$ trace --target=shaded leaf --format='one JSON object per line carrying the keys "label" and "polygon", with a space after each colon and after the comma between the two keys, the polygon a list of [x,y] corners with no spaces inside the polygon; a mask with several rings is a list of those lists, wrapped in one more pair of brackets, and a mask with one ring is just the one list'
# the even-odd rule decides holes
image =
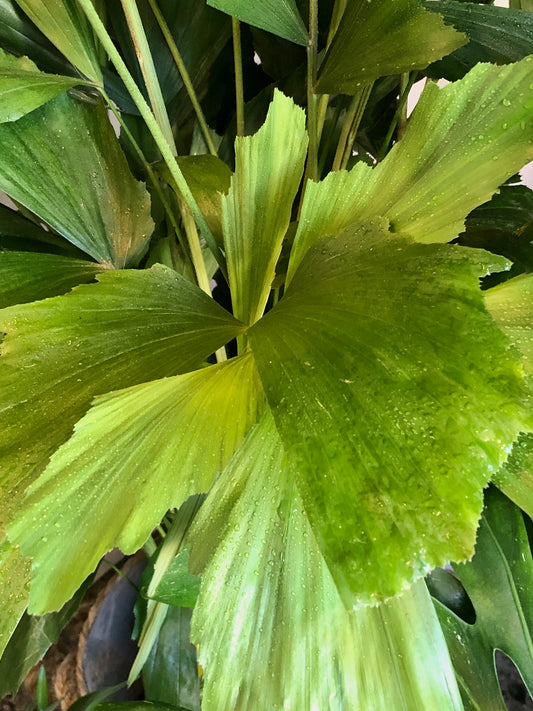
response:
{"label": "shaded leaf", "polygon": [[506,706],[502,703],[494,665],[494,650],[500,649],[515,662],[530,693],[533,689],[533,608],[529,588],[533,570],[533,563],[527,535],[520,510],[494,488],[490,488],[486,495],[486,505],[479,530],[475,556],[470,563],[454,565],[454,569],[467,591],[476,612],[476,621],[472,626],[461,620],[443,606],[437,604],[437,610],[447,641],[454,667],[464,695],[472,701],[472,708],[490,711],[503,711]]}
{"label": "shaded leaf", "polygon": [[17,0],[18,4],[33,22],[82,74],[92,80],[99,81],[102,77],[95,40],[91,28],[78,4],[67,0]]}
{"label": "shaded leaf", "polygon": [[204,669],[203,711],[235,710],[314,709],[373,711],[378,708],[417,711],[462,709],[445,644],[423,583],[414,584],[413,588],[383,606],[346,611],[308,523],[290,471],[284,461],[282,444],[269,414],[247,438],[209,494],[191,530],[193,568],[202,574],[200,597],[193,616],[192,640],[199,644],[199,659]]}
{"label": "shaded leaf", "polygon": [[100,262],[120,268],[129,265],[138,258],[153,230],[153,222],[150,215],[150,199],[144,185],[133,178],[101,100],[95,105],[75,101],[63,94],[14,123],[0,124],[0,188],[37,215],[70,241]]}
{"label": "shaded leaf", "polygon": [[349,0],[332,43],[320,68],[317,90],[321,93],[336,93],[353,94],[380,77],[420,69],[458,48],[467,41],[464,35],[445,25],[441,17],[427,11],[419,0],[389,0],[385,2],[369,2],[365,0]]}
{"label": "shaded leaf", "polygon": [[294,0],[264,0],[259,3],[251,3],[246,0],[207,0],[208,4],[251,25],[265,30],[283,38],[304,46],[308,44],[308,34],[296,4]]}
{"label": "shaded leaf", "polygon": [[533,519],[533,434],[529,433],[521,435],[515,443],[507,461],[493,478],[493,483],[511,500],[527,513],[529,517]]}
{"label": "shaded leaf", "polygon": [[282,300],[247,333],[266,394],[320,546],[346,605],[388,598],[433,567],[472,556],[484,485],[505,459],[507,450],[521,430],[529,428],[529,408],[517,358],[508,349],[508,342],[486,312],[477,280],[488,254],[450,245],[423,245],[387,233],[379,222],[361,224],[315,244],[308,252]]}
{"label": "shaded leaf", "polygon": [[308,183],[290,268],[291,276],[309,244],[324,234],[332,234],[356,220],[382,215],[390,219],[393,231],[402,232],[421,242],[446,242],[456,237],[463,229],[465,217],[477,206],[488,201],[500,185],[533,157],[533,94],[529,88],[533,81],[533,57],[528,57],[521,62],[501,68],[490,65],[478,65],[462,80],[440,89],[433,83],[427,84],[409,122],[406,134],[374,169],[361,162],[350,172],[331,173],[320,183]]}
{"label": "shaded leaf", "polygon": [[177,607],[194,607],[197,599],[200,586],[200,578],[194,575],[189,572],[189,549],[184,547],[178,554],[168,569],[163,576],[153,596],[154,599],[160,602]]}
{"label": "shaded leaf", "polygon": [[519,10],[453,0],[424,0],[424,7],[443,16],[446,23],[465,33],[468,38],[468,43],[457,49],[453,53],[432,65],[425,73],[435,78],[443,77],[451,81],[460,79],[479,62],[489,62],[500,65],[518,61],[531,54],[533,43],[533,17],[530,13]]}
{"label": "shaded leaf", "polygon": [[69,437],[73,425],[86,411],[94,396],[111,390],[186,371],[199,365],[209,354],[239,333],[242,326],[195,286],[170,270],[161,267],[145,271],[108,271],[98,275],[98,283],[76,287],[69,295],[7,309],[0,313],[0,323],[5,336],[1,346],[0,373],[0,427],[1,437],[0,462],[4,518],[28,482],[42,470],[53,451]]}
{"label": "shaded leaf", "polygon": [[[37,614],[59,608],[97,564],[104,554],[116,546],[129,555],[139,549],[170,508],[180,506],[191,494],[206,491],[240,443],[246,431],[256,420],[262,397],[253,359],[248,355],[190,373],[147,383],[97,398],[89,413],[77,423],[73,437],[53,455],[46,470],[29,489],[9,530],[11,540],[21,543],[22,551],[30,552],[33,562],[29,610]],[[68,533],[76,530],[75,538]]]}
{"label": "shaded leaf", "polygon": [[276,90],[265,123],[254,136],[236,138],[236,166],[229,193],[222,198],[224,235],[230,288],[235,316],[246,323],[254,323],[262,314],[266,305],[285,233],[289,225],[293,202],[301,180],[306,155],[307,139],[305,128],[305,114],[294,102]]}
{"label": "shaded leaf", "polygon": [[143,669],[143,683],[146,697],[152,701],[170,704],[194,711],[200,711],[200,685],[198,672],[196,647],[190,643],[190,622],[192,611],[184,608],[170,608],[161,629],[156,643]]}
{"label": "shaded leaf", "polygon": [[32,111],[56,96],[79,83],[79,79],[69,77],[41,73],[36,65],[27,57],[17,58],[0,49],[0,122],[13,121]]}
{"label": "shaded leaf", "polygon": [[86,255],[65,239],[35,223],[18,212],[4,205],[0,205],[0,251],[6,250],[21,251],[45,252],[84,259]]}
{"label": "shaded leaf", "polygon": [[0,252],[0,308],[50,297],[63,294],[79,284],[94,281],[96,274],[102,271],[102,267],[93,262],[76,260],[66,257],[43,253],[21,252]]}
{"label": "shaded leaf", "polygon": [[[28,597],[29,587],[30,561],[23,558],[18,548],[13,546],[6,540],[0,544],[0,594],[2,601],[2,606],[0,616],[0,660],[9,641],[19,622],[26,608]],[[8,692],[4,691],[2,696]]]}

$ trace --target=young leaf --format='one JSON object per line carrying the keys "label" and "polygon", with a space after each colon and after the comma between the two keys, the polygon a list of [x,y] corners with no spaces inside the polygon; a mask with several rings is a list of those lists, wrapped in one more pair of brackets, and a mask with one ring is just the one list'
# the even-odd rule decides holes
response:
{"label": "young leaf", "polygon": [[145,271],[108,271],[98,275],[98,283],[77,287],[68,295],[6,309],[0,313],[0,323],[5,336],[1,346],[0,371],[0,405],[2,513],[4,519],[26,485],[42,470],[53,451],[67,439],[75,422],[85,413],[95,395],[196,368],[212,352],[241,332],[242,326],[198,288],[170,270],[162,267]]}
{"label": "young leaf", "polygon": [[451,81],[461,78],[479,62],[488,62],[501,65],[521,60],[531,53],[533,38],[533,15],[528,12],[510,8],[504,8],[468,2],[458,2],[454,0],[424,0],[424,7],[443,16],[446,23],[465,33],[469,40],[467,44],[455,50],[452,54],[433,64],[426,72],[430,76],[437,78],[443,77]]}
{"label": "young leaf", "polygon": [[[60,608],[106,552],[116,546],[131,554],[141,547],[169,508],[178,507],[191,494],[206,491],[240,443],[247,430],[256,420],[262,397],[253,359],[249,355],[191,373],[144,384],[97,398],[89,413],[77,423],[73,437],[52,456],[49,466],[30,488],[9,530],[11,540],[20,542],[23,551],[30,552],[33,562],[29,610],[38,614]],[[75,529],[76,536],[68,535]]]}
{"label": "young leaf", "polygon": [[405,135],[392,149],[383,161],[373,169],[361,161],[351,172],[330,173],[321,183],[308,183],[300,224],[291,258],[290,277],[309,245],[320,236],[338,231],[355,220],[384,215],[390,219],[394,231],[402,232],[421,242],[446,242],[456,237],[463,229],[465,217],[476,207],[488,201],[499,186],[533,157],[533,93],[529,87],[533,82],[533,56],[503,68],[486,64],[476,66],[464,79],[440,89],[433,83],[427,85],[411,118]]}
{"label": "young leaf", "polygon": [[36,65],[27,57],[17,58],[0,49],[0,123],[8,121],[14,121],[37,108],[59,94],[80,83],[79,79],[70,77],[47,74],[40,72]]}
{"label": "young leaf", "polygon": [[250,434],[204,502],[191,530],[193,569],[203,574],[200,595],[192,620],[192,640],[199,644],[199,659],[204,669],[203,710],[231,709],[237,711],[283,709],[356,709],[362,711],[405,708],[414,711],[462,709],[446,647],[423,582],[383,606],[346,611],[307,521],[292,475],[284,460],[282,444],[269,413]]}
{"label": "young leaf", "polygon": [[437,604],[437,610],[445,634],[455,670],[465,695],[473,701],[473,707],[481,709],[505,708],[494,703],[499,696],[493,658],[495,649],[501,650],[515,662],[530,693],[533,688],[533,610],[528,590],[533,573],[533,561],[526,531],[520,510],[493,487],[486,493],[486,504],[479,530],[475,556],[470,563],[454,565],[454,570],[463,584],[473,604],[476,614],[475,623],[471,625],[461,620],[443,606]]}
{"label": "young leaf", "polygon": [[236,142],[236,166],[229,193],[222,197],[224,240],[234,315],[245,323],[254,323],[262,314],[266,305],[285,233],[290,223],[292,205],[301,180],[305,160],[307,143],[304,112],[290,99],[276,90],[265,123],[253,137],[237,137]]}
{"label": "young leaf", "polygon": [[135,262],[153,231],[153,222],[150,215],[150,199],[144,185],[133,178],[101,100],[95,105],[78,102],[63,94],[15,122],[0,124],[0,188],[40,217],[62,235],[103,264],[121,268]]}
{"label": "young leaf", "polygon": [[247,0],[207,0],[209,5],[253,26],[258,27],[290,41],[305,46],[309,43],[307,31],[297,7],[295,0],[264,0],[252,3]]}
{"label": "young leaf", "polygon": [[506,451],[521,430],[528,429],[530,417],[517,359],[508,349],[508,342],[485,310],[478,281],[487,253],[446,245],[422,245],[387,233],[379,223],[362,223],[311,247],[281,301],[247,332],[265,390],[317,538],[346,605],[382,600],[396,593],[432,567],[471,556],[482,502],[482,489],[506,456]]}
{"label": "young leaf", "polygon": [[101,81],[102,75],[94,36],[85,16],[76,3],[68,0],[17,0],[18,4],[35,24],[78,70],[88,78],[95,81]]}
{"label": "young leaf", "polygon": [[165,573],[152,598],[163,603],[177,607],[194,607],[197,599],[200,586],[200,578],[194,575],[189,572],[189,548],[184,548],[178,554],[168,569]]}
{"label": "young leaf", "polygon": [[[0,545],[0,594],[3,602],[0,617],[0,659],[7,645],[15,630],[26,608],[28,597],[30,570],[30,562],[21,555],[19,548],[12,545],[6,539]],[[9,692],[5,691],[3,695]]]}
{"label": "young leaf", "polygon": [[468,40],[464,35],[445,25],[442,18],[424,9],[420,0],[389,0],[385,2],[369,2],[365,0],[348,0],[337,32],[320,69],[317,90],[322,93],[333,93],[354,94],[380,77],[420,69],[458,48]]}
{"label": "young leaf", "polygon": [[101,266],[93,262],[77,260],[66,257],[43,253],[21,252],[0,252],[0,309],[11,305],[29,302],[63,294],[79,284],[94,281],[96,275],[103,270]]}

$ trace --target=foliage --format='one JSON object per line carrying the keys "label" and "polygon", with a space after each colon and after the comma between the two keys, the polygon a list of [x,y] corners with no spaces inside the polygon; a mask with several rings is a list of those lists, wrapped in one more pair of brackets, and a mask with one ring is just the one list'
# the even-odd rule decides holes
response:
{"label": "foliage", "polygon": [[[492,659],[497,647],[514,659],[530,689],[533,683],[533,613],[525,591],[533,573],[527,527],[533,514],[531,379],[533,374],[532,192],[515,176],[533,156],[533,25],[527,0],[508,9],[451,0],[256,0],[115,0],[0,0],[0,188],[14,201],[0,209],[0,539],[0,673],[3,692],[14,691],[69,620],[102,556],[116,546],[128,555],[144,547],[150,558],[137,601],[139,652],[128,681],[142,674],[146,698],[131,708],[229,710],[455,711],[503,707]],[[125,709],[104,689],[77,702],[80,708]],[[414,81],[429,77],[411,118],[405,101]]]}

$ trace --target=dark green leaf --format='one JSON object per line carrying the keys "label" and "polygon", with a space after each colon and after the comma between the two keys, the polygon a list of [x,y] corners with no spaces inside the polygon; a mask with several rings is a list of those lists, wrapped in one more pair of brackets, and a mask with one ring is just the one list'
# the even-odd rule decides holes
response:
{"label": "dark green leaf", "polygon": [[19,212],[0,204],[0,250],[34,252],[43,252],[74,257],[82,260],[86,257],[85,253],[78,249],[65,239],[33,222]]}
{"label": "dark green leaf", "polygon": [[369,2],[365,0],[349,0],[334,39],[321,67],[317,87],[318,92],[353,94],[380,77],[424,68],[431,62],[442,57],[464,44],[467,40],[464,35],[445,25],[441,18],[424,9],[420,0],[389,0],[385,2]]}
{"label": "dark green leaf", "polygon": [[300,488],[311,524],[346,605],[388,598],[434,566],[472,556],[484,485],[504,460],[519,431],[529,428],[529,408],[516,357],[508,349],[508,342],[486,312],[478,280],[488,254],[450,245],[424,245],[388,234],[378,222],[358,225],[336,236],[319,241],[308,252],[281,302],[247,332],[265,391]]}
{"label": "dark green leaf", "polygon": [[479,530],[475,556],[470,563],[454,565],[454,569],[466,589],[476,611],[476,621],[472,626],[461,620],[443,606],[436,606],[446,637],[453,663],[464,695],[472,701],[472,708],[490,711],[503,711],[505,707],[501,700],[494,665],[494,650],[499,649],[509,656],[518,667],[530,693],[533,689],[533,607],[529,589],[533,573],[533,563],[527,535],[520,510],[495,489],[491,487],[486,494],[486,505]]}
{"label": "dark green leaf", "polygon": [[0,125],[0,188],[37,215],[70,241],[103,264],[121,268],[135,262],[153,231],[149,196],[143,184],[136,181],[132,176],[102,102],[95,105],[75,101],[64,94],[15,122]]}
{"label": "dark green leaf", "polygon": [[93,281],[102,268],[94,262],[82,261],[46,253],[18,252],[0,252],[0,309],[12,305],[34,301],[63,294],[79,284]]}
{"label": "dark green leaf", "polygon": [[143,669],[143,682],[146,698],[151,701],[167,703],[193,711],[200,711],[200,685],[198,671],[196,647],[190,643],[190,622],[192,611],[184,608],[170,608],[161,629],[156,643]]}
{"label": "dark green leaf", "polygon": [[197,599],[200,586],[200,578],[194,575],[189,572],[189,548],[184,548],[176,557],[164,575],[153,596],[154,599],[160,602],[177,607],[194,607]]}
{"label": "dark green leaf", "polygon": [[468,43],[440,61],[430,66],[426,73],[435,78],[443,77],[451,81],[460,79],[479,62],[489,62],[500,65],[521,60],[532,52],[533,42],[533,14],[524,11],[466,2],[458,2],[454,0],[424,0],[424,7],[443,16],[446,23],[467,35]]}
{"label": "dark green leaf", "polygon": [[294,0],[267,0],[252,3],[247,0],[207,0],[209,5],[235,17],[244,22],[260,28],[298,44],[305,46],[308,42],[308,36],[306,28]]}
{"label": "dark green leaf", "polygon": [[6,334],[1,345],[0,376],[1,463],[4,516],[25,487],[43,468],[52,452],[68,438],[74,424],[87,410],[94,396],[111,390],[186,371],[199,365],[209,354],[239,333],[243,327],[198,288],[170,270],[160,267],[145,271],[107,271],[97,276],[99,283],[80,286],[67,295],[7,309],[0,313],[1,327]]}

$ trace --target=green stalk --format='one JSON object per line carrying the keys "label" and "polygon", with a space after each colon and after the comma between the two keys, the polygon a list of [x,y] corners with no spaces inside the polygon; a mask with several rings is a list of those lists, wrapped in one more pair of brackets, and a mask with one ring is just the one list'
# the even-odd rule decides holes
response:
{"label": "green stalk", "polygon": [[355,114],[353,117],[346,141],[344,152],[341,163],[341,170],[346,169],[349,160],[351,156],[354,142],[365,110],[373,87],[373,83],[362,90]]}
{"label": "green stalk", "polygon": [[232,17],[233,50],[234,54],[235,83],[236,97],[236,114],[237,136],[244,136],[244,96],[243,83],[242,60],[241,34],[240,29],[240,24],[238,19]]}
{"label": "green stalk", "polygon": [[317,180],[318,170],[318,98],[314,91],[317,77],[318,51],[318,0],[310,0],[309,9],[309,43],[307,49],[307,101],[308,105],[307,118],[307,126],[309,137],[309,146],[307,170],[307,179]]}
{"label": "green stalk", "polygon": [[193,85],[188,72],[169,27],[155,0],[149,0],[149,4],[163,34],[192,104],[194,109],[207,146],[209,151],[212,155],[217,156],[217,152],[211,137],[210,131],[202,109],[199,102]]}
{"label": "green stalk", "polygon": [[175,159],[171,149],[152,112],[116,48],[93,5],[91,0],[78,0],[96,35],[106,50],[112,62],[130,94],[158,147],[164,160],[184,199],[192,213],[219,265],[225,277],[228,277],[224,258]]}
{"label": "green stalk", "polygon": [[400,97],[399,103],[381,148],[378,155],[378,161],[381,161],[385,157],[391,140],[395,130],[407,104],[408,95],[417,77],[417,72],[413,72],[410,76]]}
{"label": "green stalk", "polygon": [[352,98],[344,120],[342,129],[340,134],[334,159],[332,167],[332,171],[337,171],[341,169],[342,162],[352,124],[357,113],[360,97],[362,92],[360,92]]}
{"label": "green stalk", "polygon": [[139,12],[135,0],[121,0],[122,5],[137,57],[145,83],[154,115],[163,134],[174,155],[178,155],[166,107],[150,49]]}

